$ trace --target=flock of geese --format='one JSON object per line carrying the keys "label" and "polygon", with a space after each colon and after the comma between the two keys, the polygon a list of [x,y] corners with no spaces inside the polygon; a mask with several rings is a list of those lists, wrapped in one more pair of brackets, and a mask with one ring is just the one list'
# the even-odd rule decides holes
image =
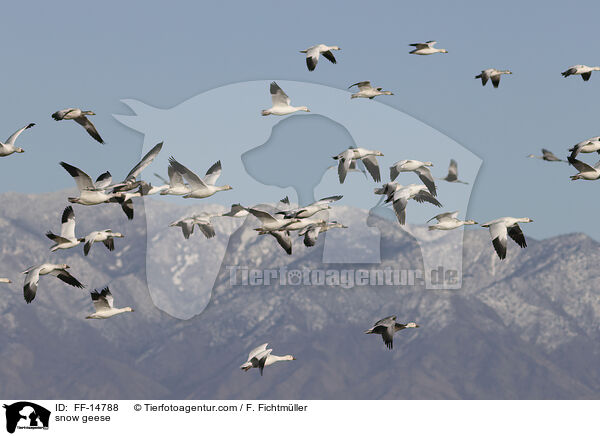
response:
{"label": "flock of geese", "polygon": [[[217,185],[222,172],[221,161],[214,162],[202,177],[170,156],[166,179],[155,173],[162,185],[155,186],[139,177],[161,151],[163,146],[162,142],[152,148],[131,170],[122,181],[114,183],[110,172],[101,173],[95,181],[84,171],[66,162],[60,162],[61,167],[73,178],[80,196],[68,198],[68,202],[86,206],[113,203],[119,204],[129,220],[134,214],[133,199],[154,194],[181,196],[188,199],[203,199],[233,188],[229,185]],[[343,195],[332,195],[303,206],[292,208],[287,197],[281,200],[273,210],[265,210],[259,206],[247,207],[236,202],[228,212],[217,215],[202,213],[180,218],[168,225],[180,228],[185,239],[189,239],[196,226],[207,239],[213,238],[216,233],[211,221],[215,217],[244,218],[252,214],[261,224],[255,230],[258,235],[271,235],[288,255],[292,255],[292,232],[303,238],[304,246],[313,247],[320,234],[332,229],[348,228],[341,223],[319,218],[320,213],[331,209],[333,204],[342,199]],[[400,226],[406,223],[406,210],[410,200],[442,207],[437,198],[436,179],[452,183],[469,184],[458,179],[458,163],[451,159],[446,177],[436,178],[431,173],[432,162],[404,158],[389,167],[389,181],[374,190],[384,203],[392,206]],[[54,244],[50,248],[51,252],[74,248],[83,243],[84,256],[88,255],[93,244],[100,241],[110,251],[114,250],[114,240],[125,236],[110,229],[96,230],[83,237],[76,237],[75,213],[72,206],[67,206],[62,213],[60,235],[50,231],[45,234]],[[374,182],[382,182],[377,158],[383,156],[383,152],[357,147],[349,147],[333,157],[337,166],[339,182],[343,184],[350,172],[359,172],[370,175]],[[522,248],[528,246],[519,224],[533,222],[530,218],[501,217],[481,225],[489,229],[493,247],[501,260],[506,257],[508,236]],[[74,287],[83,288],[83,284],[70,273],[66,264],[43,263],[26,269],[23,289],[25,302],[31,303],[35,298],[41,276],[51,275]],[[571,179],[595,180],[600,178],[600,163],[591,166],[575,158],[581,153],[600,153],[600,136],[580,142],[571,148],[567,162],[579,171]],[[95,311],[87,319],[106,319],[124,312],[134,312],[131,307],[116,308],[109,287],[90,293]],[[275,81],[269,86],[273,106],[260,112],[264,116],[283,116],[302,111],[311,112],[307,106],[292,106],[290,98]],[[266,342],[249,352],[247,361],[241,366],[242,371],[257,367],[262,375],[264,367],[280,361],[296,360],[292,355],[276,356]],[[378,321],[364,333],[381,335],[386,348],[392,349],[394,332],[419,327],[415,322],[398,323],[395,316],[389,316]],[[104,141],[88,117],[95,115],[94,111],[68,108],[54,112],[51,117],[57,121],[72,120],[81,125],[92,138],[103,145]],[[335,51],[340,51],[341,47],[319,44],[302,51],[306,56],[306,64],[309,71],[314,71],[321,56],[336,65]],[[447,231],[468,225],[476,225],[476,221],[458,219],[458,211],[439,213],[427,222],[436,221],[428,229]],[[361,81],[350,85],[358,90],[349,97],[373,99],[378,96],[393,95],[391,91],[372,86],[369,81]],[[29,123],[11,135],[4,143],[0,142],[0,158],[25,151],[14,144],[21,134],[36,125]],[[510,70],[487,68],[475,77],[485,86],[489,80],[496,89],[503,74],[513,74]],[[422,56],[449,52],[445,49],[435,48],[436,40],[411,44],[414,49],[408,53]],[[593,71],[600,71],[600,67],[574,65],[561,74],[565,77],[580,75],[584,81],[588,81]],[[403,185],[397,181],[403,173],[414,173],[422,183]],[[542,156],[528,155],[549,162],[564,162],[548,150],[542,148]],[[0,283],[10,283],[9,278],[0,278]]]}

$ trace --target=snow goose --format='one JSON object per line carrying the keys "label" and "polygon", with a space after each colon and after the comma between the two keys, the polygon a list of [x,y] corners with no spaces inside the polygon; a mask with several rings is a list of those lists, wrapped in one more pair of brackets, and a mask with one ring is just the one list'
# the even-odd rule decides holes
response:
{"label": "snow goose", "polygon": [[55,276],[64,282],[72,286],[79,288],[83,288],[84,286],[66,270],[70,267],[65,264],[55,264],[45,263],[40,265],[31,267],[23,272],[26,276],[24,282],[24,299],[29,304],[35,298],[40,276],[49,274]]}
{"label": "snow goose", "polygon": [[568,156],[568,163],[572,165],[579,171],[577,175],[570,176],[571,180],[576,180],[580,179],[589,180],[597,180],[600,176],[600,161],[593,167],[583,162],[573,158],[574,157]]}
{"label": "snow goose", "polygon": [[90,294],[96,312],[87,316],[86,319],[106,319],[121,313],[130,312],[135,312],[131,307],[117,308],[114,307],[114,300],[112,295],[108,286],[99,291],[95,290]]}
{"label": "snow goose", "polygon": [[420,185],[412,184],[404,187],[400,187],[395,191],[389,195],[385,202],[386,203],[392,203],[394,211],[401,225],[405,225],[406,215],[406,207],[409,199],[413,199],[419,203],[428,202],[438,207],[442,207],[442,205],[427,189],[426,185]]}
{"label": "snow goose", "polygon": [[429,55],[437,53],[448,53],[447,49],[441,49],[433,47],[438,41],[431,40],[424,43],[415,43],[408,45],[416,48],[410,52],[410,54],[421,55]]}
{"label": "snow goose", "polygon": [[415,172],[426,186],[429,191],[433,196],[437,195],[435,183],[429,167],[434,165],[430,162],[423,162],[416,160],[402,160],[397,162],[390,167],[390,178],[392,182],[396,179],[400,172]]}
{"label": "snow goose", "polygon": [[507,234],[522,248],[526,247],[527,245],[524,235],[518,223],[529,223],[534,221],[529,218],[523,218],[503,217],[486,223],[481,226],[484,227],[488,227],[491,235],[493,245],[496,252],[500,259],[505,259],[507,247]]}
{"label": "snow goose", "polygon": [[176,161],[174,157],[170,157],[169,162],[175,169],[178,172],[189,182],[190,192],[184,195],[184,198],[206,198],[211,196],[217,192],[234,189],[230,185],[216,186],[215,184],[221,173],[221,162],[219,161],[212,165],[207,172],[203,180],[193,172],[183,165]]}
{"label": "snow goose", "polygon": [[482,86],[486,85],[487,81],[491,79],[494,88],[498,88],[500,80],[502,74],[514,74],[508,70],[498,70],[494,68],[490,68],[482,71],[479,75],[475,76],[476,79],[480,78],[482,82]]}
{"label": "snow goose", "polygon": [[319,200],[311,204],[304,207],[289,210],[285,211],[280,211],[276,213],[278,214],[284,215],[284,218],[307,218],[323,210],[330,209],[331,207],[331,203],[338,201],[344,197],[341,195],[336,195],[334,196],[326,197]]}
{"label": "snow goose", "polygon": [[84,255],[87,256],[92,246],[96,242],[102,242],[109,251],[114,251],[114,238],[122,238],[125,236],[122,234],[117,232],[113,232],[109,229],[100,231],[94,231],[88,234],[84,239]]}
{"label": "snow goose", "polygon": [[4,143],[0,142],[0,157],[8,156],[14,153],[24,153],[23,148],[19,147],[15,147],[15,142],[19,135],[25,130],[35,126],[35,123],[31,123],[26,126],[18,130],[9,137]]}
{"label": "snow goose", "polygon": [[306,53],[306,63],[309,71],[315,70],[317,64],[320,56],[321,55],[331,62],[331,63],[336,64],[337,62],[332,52],[333,51],[341,50],[341,48],[337,46],[328,46],[324,44],[319,44],[309,48],[305,50],[301,50],[300,53]]}
{"label": "snow goose", "polygon": [[84,240],[75,237],[75,224],[76,226],[75,218],[72,206],[68,206],[63,211],[61,219],[61,231],[60,236],[48,231],[45,235],[56,243],[49,250],[53,252],[59,249],[66,249],[74,247],[80,244]]}
{"label": "snow goose", "polygon": [[580,75],[584,81],[588,81],[590,78],[593,71],[600,71],[600,67],[597,66],[591,67],[584,65],[575,65],[570,67],[565,71],[561,73],[564,78],[568,77],[572,75]]}
{"label": "snow goose", "polygon": [[184,182],[182,174],[177,171],[174,166],[170,164],[168,168],[168,175],[169,179],[168,183],[169,187],[161,192],[160,195],[175,195],[179,196],[184,195],[190,193],[190,187]]}
{"label": "snow goose", "polygon": [[213,238],[215,236],[215,232],[210,220],[214,216],[209,214],[203,212],[203,213],[194,215],[190,217],[186,217],[178,220],[174,222],[169,225],[171,227],[181,227],[183,235],[185,239],[189,239],[194,230],[194,226],[198,226],[200,230],[207,239]]}
{"label": "snow goose", "polygon": [[261,221],[262,227],[256,228],[253,230],[266,233],[270,231],[275,231],[284,230],[293,223],[299,222],[301,220],[296,218],[290,219],[274,216],[268,212],[252,208],[248,208],[249,213],[256,217]]}
{"label": "snow goose", "polygon": [[427,221],[428,223],[433,220],[437,220],[437,223],[429,226],[427,230],[452,230],[465,225],[474,225],[479,224],[472,220],[461,220],[457,218],[458,214],[458,210],[453,212],[448,212],[439,214]]}
{"label": "snow goose", "polygon": [[393,349],[393,337],[395,332],[405,329],[410,328],[420,328],[415,322],[410,322],[406,324],[396,323],[396,316],[390,316],[380,320],[375,323],[373,327],[369,329],[364,332],[366,334],[378,334],[382,336],[383,341],[385,345],[389,350]]}
{"label": "snow goose", "polygon": [[164,142],[160,142],[153,147],[130,171],[121,183],[114,185],[114,192],[129,191],[139,187],[142,182],[137,180],[137,178],[146,167],[150,165],[160,152]]}
{"label": "snow goose", "polygon": [[340,183],[344,183],[348,171],[352,162],[360,159],[376,183],[381,180],[379,167],[376,156],[383,156],[383,153],[379,151],[365,149],[356,147],[358,148],[350,148],[333,157],[334,160],[338,160],[338,174]]}
{"label": "snow goose", "polygon": [[83,126],[90,136],[103,145],[104,141],[103,140],[92,123],[86,116],[90,116],[97,115],[92,111],[83,111],[78,108],[68,108],[66,109],[60,110],[52,114],[52,118],[56,121],[67,120],[73,120],[82,126]]}
{"label": "snow goose", "polygon": [[315,245],[319,234],[327,231],[334,228],[349,228],[342,224],[335,221],[331,222],[326,222],[322,224],[311,224],[305,227],[298,232],[298,236],[304,236],[304,246],[311,247]]}
{"label": "snow goose", "polygon": [[535,158],[540,159],[551,162],[565,162],[564,160],[560,159],[557,157],[550,151],[546,149],[542,148],[541,150],[542,152],[542,156],[538,156],[531,154],[526,157],[531,158]]}
{"label": "snow goose", "polygon": [[69,197],[68,201],[72,203],[76,203],[84,205],[95,205],[107,202],[113,198],[121,197],[121,193],[106,193],[105,191],[106,187],[104,185],[106,180],[110,177],[110,173],[105,173],[99,177],[97,181],[98,185],[96,185],[86,173],[78,168],[64,162],[60,162],[60,164],[73,178],[80,192],[80,197]]}
{"label": "snow goose", "polygon": [[357,92],[351,95],[351,99],[358,98],[367,98],[372,99],[380,95],[395,95],[390,91],[383,91],[382,88],[375,88],[371,86],[370,81],[362,81],[351,85],[347,88],[349,89],[355,86],[359,87]]}
{"label": "snow goose", "polygon": [[280,361],[286,361],[297,360],[294,356],[290,355],[278,356],[271,354],[272,349],[267,349],[268,342],[251,350],[245,363],[240,366],[240,369],[247,371],[252,368],[258,368],[262,377],[264,368]]}
{"label": "snow goose", "polygon": [[[364,178],[368,179],[367,171],[364,168],[364,163],[363,165],[361,161],[352,160],[347,171],[348,172],[357,172],[361,173],[366,177]],[[329,170],[335,168],[337,168],[337,165],[331,165],[326,169]]]}
{"label": "snow goose", "polygon": [[263,116],[272,115],[280,115],[278,116],[287,115],[296,112],[300,111],[311,112],[306,106],[302,106],[296,107],[290,105],[291,101],[285,92],[280,88],[276,82],[272,82],[270,85],[270,90],[272,101],[272,107],[268,109],[260,111]]}
{"label": "snow goose", "polygon": [[238,204],[232,204],[229,212],[228,212],[221,214],[221,216],[225,216],[239,218],[248,216],[249,214],[248,210],[243,206],[241,204],[237,203]]}
{"label": "snow goose", "polygon": [[451,159],[450,162],[448,169],[448,173],[445,178],[440,179],[451,183],[455,183],[470,184],[467,182],[465,182],[458,179],[458,171],[457,162],[453,159]]}
{"label": "snow goose", "polygon": [[600,138],[598,135],[597,137],[593,137],[580,142],[575,145],[568,150],[572,152],[570,156],[574,158],[580,153],[591,153],[596,152],[600,154]]}
{"label": "snow goose", "polygon": [[0,278],[0,283],[12,283],[12,281],[10,279],[6,278]]}

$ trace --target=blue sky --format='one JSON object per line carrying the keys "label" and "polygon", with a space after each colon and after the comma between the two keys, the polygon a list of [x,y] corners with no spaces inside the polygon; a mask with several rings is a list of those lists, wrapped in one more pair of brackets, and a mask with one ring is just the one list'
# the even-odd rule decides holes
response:
{"label": "blue sky", "polygon": [[[359,80],[369,80],[395,92],[385,103],[437,129],[484,160],[469,203],[469,215],[482,222],[500,216],[531,216],[536,222],[526,227],[528,234],[540,238],[579,230],[599,239],[600,231],[595,224],[600,207],[595,200],[600,182],[571,182],[567,176],[575,172],[564,164],[552,164],[524,158],[545,146],[564,158],[569,147],[580,140],[599,135],[597,96],[600,92],[600,74],[594,73],[586,84],[579,77],[564,79],[559,74],[572,64],[600,65],[598,50],[598,5],[592,2],[551,5],[541,2],[429,2],[425,4],[373,1],[365,10],[364,2],[257,2],[202,5],[190,2],[106,2],[91,4],[67,1],[58,3],[19,2],[6,5],[1,45],[4,61],[2,76],[3,109],[0,136],[6,137],[30,121],[38,124],[19,139],[27,153],[1,159],[3,191],[42,192],[72,187],[72,181],[58,165],[60,159],[80,166],[94,176],[107,169],[121,179],[140,156],[143,136],[117,122],[112,115],[131,113],[119,100],[130,97],[160,108],[170,108],[202,92],[235,82],[270,79],[306,81],[342,89]],[[49,116],[54,110],[71,106],[93,109],[98,115],[92,118],[107,143],[104,147],[92,141],[74,122],[57,124]],[[319,42],[341,45],[337,66],[321,61],[315,72],[307,72],[300,50]],[[515,74],[503,77],[500,89],[484,88],[473,77],[486,67],[510,68]],[[450,53],[423,57],[408,55],[408,43],[434,39]],[[582,159],[595,164],[598,156],[585,155]],[[257,103],[257,111],[268,105],[268,98]],[[200,171],[211,163],[189,164]]]}

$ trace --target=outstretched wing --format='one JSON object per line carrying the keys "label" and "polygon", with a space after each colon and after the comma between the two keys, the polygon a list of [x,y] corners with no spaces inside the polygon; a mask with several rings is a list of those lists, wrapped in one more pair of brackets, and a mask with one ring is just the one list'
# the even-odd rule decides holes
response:
{"label": "outstretched wing", "polygon": [[80,192],[87,190],[94,190],[95,186],[91,178],[84,172],[78,168],[64,162],[60,162],[60,165],[73,177],[78,188]]}
{"label": "outstretched wing", "polygon": [[67,271],[64,269],[56,269],[48,273],[55,276],[64,282],[72,286],[79,288],[84,288],[84,285],[82,284],[74,277]]}
{"label": "outstretched wing", "polygon": [[160,142],[151,149],[142,159],[136,166],[134,166],[125,179],[128,181],[134,181],[141,172],[152,162],[162,149],[163,143],[164,142]]}
{"label": "outstretched wing", "polygon": [[90,294],[95,308],[96,312],[100,312],[108,310],[113,308],[113,297],[108,287],[106,287],[100,291],[95,290]]}
{"label": "outstretched wing", "polygon": [[192,190],[202,189],[207,187],[203,180],[199,177],[193,172],[183,165],[176,161],[172,155],[169,159],[169,162],[177,172],[179,172],[188,182]]}
{"label": "outstretched wing", "polygon": [[23,131],[32,127],[35,126],[35,123],[31,123],[26,126],[18,130],[14,133],[7,139],[6,144],[10,144],[14,145],[15,142],[17,138]]}
{"label": "outstretched wing", "polygon": [[418,175],[421,180],[425,185],[429,191],[435,197],[437,194],[435,183],[433,177],[429,168],[423,166],[416,169],[415,171]]}
{"label": "outstretched wing", "polygon": [[93,124],[85,115],[81,115],[73,120],[75,121],[82,126],[83,126],[90,136],[91,136],[97,141],[102,144],[104,143],[103,139],[101,137]]}
{"label": "outstretched wing", "polygon": [[67,206],[64,210],[62,215],[61,222],[61,235],[62,237],[70,240],[75,239],[75,218],[72,206]]}
{"label": "outstretched wing", "polygon": [[490,226],[489,229],[495,251],[496,251],[500,259],[504,259],[506,257],[507,243],[507,230],[506,226],[502,223],[495,223]]}
{"label": "outstretched wing", "polygon": [[365,166],[367,170],[373,178],[375,182],[380,182],[381,180],[379,165],[375,156],[370,155],[361,159]]}
{"label": "outstretched wing", "polygon": [[330,51],[325,51],[321,53],[323,56],[324,57],[331,62],[331,63],[336,64],[337,62],[332,52]]}
{"label": "outstretched wing", "polygon": [[270,84],[270,90],[272,101],[273,106],[288,106],[291,101],[285,92],[279,86],[275,81]]}
{"label": "outstretched wing", "polygon": [[507,231],[509,236],[522,248],[527,247],[527,244],[523,233],[519,225],[517,224],[512,225],[514,226],[508,227]]}
{"label": "outstretched wing", "polygon": [[221,161],[219,160],[209,168],[203,180],[206,185],[214,185],[221,174],[222,170]]}

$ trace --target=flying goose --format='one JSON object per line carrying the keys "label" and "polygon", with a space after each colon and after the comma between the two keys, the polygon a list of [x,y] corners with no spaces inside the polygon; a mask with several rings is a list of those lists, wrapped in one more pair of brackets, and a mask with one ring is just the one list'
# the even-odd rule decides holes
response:
{"label": "flying goose", "polygon": [[376,183],[381,180],[379,167],[376,156],[383,156],[383,152],[361,148],[348,148],[348,149],[335,156],[331,157],[335,160],[338,160],[338,175],[340,183],[344,183],[347,174],[352,162],[360,159]]}
{"label": "flying goose", "polygon": [[87,316],[86,319],[106,319],[121,313],[130,312],[135,312],[131,307],[118,308],[114,308],[113,297],[108,286],[99,291],[95,290],[90,294],[96,312]]}
{"label": "flying goose", "polygon": [[66,109],[60,110],[52,114],[52,118],[56,121],[67,120],[73,120],[85,128],[89,135],[93,137],[97,141],[102,144],[105,142],[103,140],[92,123],[86,116],[90,116],[97,115],[92,111],[83,111],[78,108],[68,108]]}
{"label": "flying goose", "polygon": [[282,230],[278,231],[258,232],[262,235],[264,234],[268,234],[274,237],[278,243],[284,250],[288,255],[292,255],[292,241],[288,230]]}
{"label": "flying goose", "polygon": [[228,212],[221,214],[221,216],[225,216],[238,218],[245,217],[249,215],[249,211],[244,207],[240,204],[238,203],[236,204],[232,204],[229,212]]}
{"label": "flying goose", "polygon": [[267,233],[271,231],[285,230],[288,226],[292,224],[300,221],[300,219],[295,218],[289,219],[272,215],[268,212],[252,208],[248,208],[249,213],[256,217],[261,221],[262,227],[256,228],[254,230],[261,232]]}
{"label": "flying goose", "polygon": [[300,111],[311,112],[306,106],[302,106],[296,107],[290,105],[291,101],[285,92],[280,88],[276,82],[272,82],[270,85],[270,90],[272,101],[272,107],[268,109],[260,111],[263,116],[272,115],[287,115],[296,112]]}
{"label": "flying goose", "polygon": [[429,55],[437,53],[447,53],[449,52],[445,49],[433,48],[437,41],[431,40],[424,43],[415,43],[408,45],[416,48],[408,53],[411,54],[422,55]]}
{"label": "flying goose", "polygon": [[392,182],[396,179],[400,172],[415,172],[426,186],[429,191],[435,197],[437,194],[435,183],[429,167],[434,165],[430,162],[423,162],[416,160],[402,160],[397,162],[390,167],[390,178]]}
{"label": "flying goose", "polygon": [[6,278],[0,278],[0,283],[12,283],[12,281],[10,279]]}
{"label": "flying goose", "polygon": [[458,173],[457,162],[453,159],[451,159],[450,162],[448,169],[448,173],[445,178],[440,179],[440,180],[444,180],[451,183],[455,183],[470,184],[467,182],[465,182],[458,179]]}
{"label": "flying goose", "polygon": [[295,356],[289,355],[279,356],[271,355],[272,349],[267,349],[268,342],[252,349],[248,355],[247,361],[240,366],[240,369],[247,371],[252,368],[258,368],[262,377],[265,366],[269,366],[279,361],[287,361],[296,360]]}
{"label": "flying goose", "polygon": [[475,76],[476,79],[480,78],[482,82],[482,86],[486,85],[487,81],[491,79],[494,88],[498,88],[500,80],[502,74],[514,74],[508,70],[498,70],[494,68],[490,68],[482,71],[479,75]]}
{"label": "flying goose", "polygon": [[568,150],[572,152],[570,156],[571,158],[575,158],[579,153],[591,153],[596,152],[600,154],[600,136],[596,136],[598,137],[593,137],[580,142],[575,145]]}
{"label": "flying goose", "polygon": [[[172,164],[169,164],[168,173],[169,181],[164,181],[168,184],[168,188],[162,191],[159,195],[175,195],[179,196],[184,195],[190,193],[190,189],[189,185],[185,183],[182,174],[178,172]],[[161,177],[156,174],[156,176]]]}
{"label": "flying goose", "polygon": [[[368,178],[367,172],[364,168],[364,164],[362,164],[362,161],[358,160],[352,160],[348,169],[347,172],[358,172],[362,173],[365,177],[367,180]],[[333,168],[337,168],[336,164],[328,166],[327,170],[329,170]]]}
{"label": "flying goose", "polygon": [[59,249],[66,249],[74,247],[80,244],[84,240],[75,237],[75,219],[72,206],[67,206],[62,213],[61,222],[61,229],[60,236],[48,231],[45,235],[56,243],[49,250],[53,252]]}
{"label": "flying goose", "polygon": [[410,328],[420,328],[415,322],[410,322],[406,324],[396,323],[396,316],[390,316],[380,320],[375,323],[373,327],[369,329],[364,332],[366,334],[380,334],[386,347],[391,350],[393,347],[393,337],[395,332],[405,329]]}
{"label": "flying goose", "polygon": [[574,157],[568,156],[568,163],[572,165],[579,171],[578,174],[571,176],[570,177],[572,181],[580,179],[589,180],[597,180],[600,176],[600,161],[593,167],[583,162],[573,158]]}
{"label": "flying goose", "polygon": [[458,210],[453,212],[448,212],[439,214],[427,221],[428,223],[433,220],[437,220],[437,223],[429,226],[427,230],[452,230],[465,225],[474,225],[479,224],[472,220],[461,220],[457,218],[458,214]]}
{"label": "flying goose", "polygon": [[84,239],[84,255],[87,256],[92,246],[96,242],[102,242],[109,251],[114,251],[114,238],[122,238],[125,236],[123,234],[111,231],[110,229],[99,231],[94,231],[88,234]]}
{"label": "flying goose", "polygon": [[334,196],[326,197],[319,200],[311,204],[304,207],[289,210],[285,211],[280,211],[275,214],[284,215],[284,218],[307,218],[323,210],[330,209],[331,207],[331,203],[338,201],[344,197],[341,195],[336,195]]}
{"label": "flying goose", "polygon": [[570,67],[565,71],[561,73],[564,78],[568,77],[572,75],[580,75],[584,81],[588,81],[590,78],[593,71],[600,71],[600,67],[597,66],[591,67],[584,65],[575,65]]}
{"label": "flying goose", "polygon": [[0,142],[0,157],[8,156],[14,153],[24,153],[23,148],[19,147],[15,147],[14,143],[20,134],[25,130],[35,126],[35,123],[31,123],[26,126],[18,130],[9,137],[4,143]]}
{"label": "flying goose", "polygon": [[174,168],[178,172],[189,182],[190,192],[184,195],[183,198],[206,198],[211,196],[217,192],[234,189],[230,185],[216,186],[215,184],[221,173],[221,162],[218,161],[210,167],[203,180],[193,172],[170,156],[169,162]]}
{"label": "flying goose", "polygon": [[542,152],[542,156],[536,156],[532,154],[530,154],[526,157],[530,158],[534,158],[541,159],[546,161],[555,162],[565,162],[564,160],[560,159],[557,157],[550,151],[544,148],[541,149]]}
{"label": "flying goose", "polygon": [[298,232],[298,236],[304,236],[304,246],[311,247],[315,245],[319,234],[327,231],[334,228],[349,228],[342,224],[335,221],[331,221],[320,224],[311,224],[305,227]]}
{"label": "flying goose", "polygon": [[189,239],[194,230],[194,226],[197,226],[207,239],[213,238],[215,234],[214,228],[209,220],[214,216],[209,214],[203,212],[203,213],[180,219],[170,224],[169,227],[181,227],[183,235],[185,239]]}
{"label": "flying goose", "polygon": [[386,203],[392,203],[394,211],[400,224],[404,226],[406,219],[406,207],[409,199],[413,199],[419,203],[428,202],[438,207],[442,207],[441,203],[428,191],[425,185],[420,185],[412,184],[402,187],[401,187],[389,195],[385,202]]}
{"label": "flying goose", "polygon": [[105,193],[106,188],[105,183],[110,177],[110,173],[107,172],[101,175],[97,180],[96,185],[92,180],[88,174],[78,168],[64,162],[60,162],[60,164],[73,178],[80,192],[80,197],[69,197],[68,201],[72,203],[76,203],[84,205],[95,205],[107,202],[114,198],[122,198],[122,193]]}
{"label": "flying goose", "polygon": [[301,50],[300,53],[306,53],[306,63],[309,71],[313,71],[315,69],[321,54],[328,60],[335,65],[337,63],[332,51],[337,50],[341,50],[341,48],[337,46],[328,46],[324,44],[319,44],[309,48],[305,50]]}
{"label": "flying goose", "polygon": [[358,98],[367,98],[372,99],[380,95],[395,95],[390,91],[383,91],[381,87],[376,88],[372,87],[369,81],[362,81],[351,85],[347,88],[349,89],[355,86],[359,87],[357,92],[351,95],[351,99]]}
{"label": "flying goose", "polygon": [[26,276],[24,282],[24,299],[29,304],[35,298],[40,276],[49,274],[55,276],[64,282],[72,286],[80,288],[84,287],[81,283],[68,272],[66,270],[70,267],[65,264],[55,264],[45,263],[40,265],[31,267],[23,272]]}
{"label": "flying goose", "polygon": [[534,221],[529,218],[523,218],[503,217],[486,223],[481,226],[484,227],[488,227],[490,232],[494,248],[500,259],[505,259],[507,247],[507,234],[522,248],[526,247],[527,245],[524,235],[518,223],[529,223]]}
{"label": "flying goose", "polygon": [[164,142],[160,142],[153,147],[130,171],[122,182],[118,184],[114,185],[114,192],[129,191],[139,187],[142,182],[137,180],[137,178],[146,167],[149,166],[160,152]]}

